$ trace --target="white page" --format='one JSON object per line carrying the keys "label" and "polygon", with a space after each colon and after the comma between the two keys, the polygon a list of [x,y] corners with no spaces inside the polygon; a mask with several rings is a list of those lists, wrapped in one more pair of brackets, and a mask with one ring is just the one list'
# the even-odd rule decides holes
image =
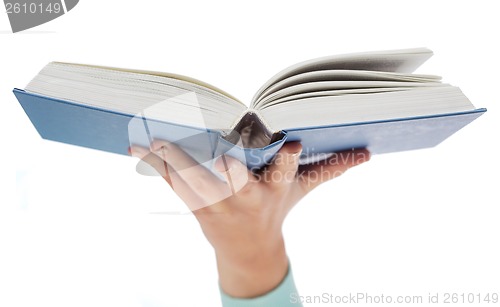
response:
{"label": "white page", "polygon": [[413,89],[415,87],[393,87],[385,88],[367,88],[357,89],[359,88],[340,90],[331,90],[323,91],[307,92],[294,95],[287,96],[282,98],[273,100],[258,108],[260,110],[279,104],[291,101],[297,100],[301,100],[307,98],[317,97],[334,96],[348,95],[361,94],[373,94],[378,93],[389,92],[404,91]]}
{"label": "white page", "polygon": [[313,127],[327,125],[379,120],[451,113],[471,110],[475,108],[457,86],[448,86],[446,87],[438,87],[418,88],[407,91],[392,92],[362,95],[348,95],[329,97],[317,97],[287,102],[264,109],[260,111],[263,117],[274,131],[304,127]]}
{"label": "white page", "polygon": [[320,91],[342,90],[349,89],[379,88],[398,87],[437,87],[446,86],[446,84],[435,82],[420,83],[418,82],[400,82],[378,81],[324,81],[322,82],[313,82],[296,85],[282,89],[269,95],[259,102],[259,106],[265,106],[265,104],[274,100],[289,96],[305,93]]}
{"label": "white page", "polygon": [[318,71],[308,72],[292,76],[272,85],[259,96],[256,101],[258,107],[258,102],[270,94],[279,90],[295,85],[304,83],[326,81],[395,81],[418,82],[438,82],[442,77],[431,75],[408,74],[376,71],[354,70],[322,70]]}
{"label": "white page", "polygon": [[328,56],[302,62],[291,66],[283,70],[275,75],[264,84],[257,92],[252,100],[252,106],[259,95],[272,85],[291,76],[307,72],[322,70],[343,69],[366,70],[406,73],[411,73],[433,55],[432,51],[426,48],[413,48],[408,49],[381,51],[368,52]]}
{"label": "white page", "polygon": [[[103,109],[134,115],[149,109],[155,112],[149,112],[150,118],[194,127],[216,129],[229,129],[240,114],[246,110],[246,106],[219,92],[199,84],[158,74],[158,75],[143,74],[136,71],[109,69],[100,67],[59,63],[50,63],[25,87],[27,91]],[[194,97],[188,93],[195,93],[195,99],[182,99],[178,97]]]}

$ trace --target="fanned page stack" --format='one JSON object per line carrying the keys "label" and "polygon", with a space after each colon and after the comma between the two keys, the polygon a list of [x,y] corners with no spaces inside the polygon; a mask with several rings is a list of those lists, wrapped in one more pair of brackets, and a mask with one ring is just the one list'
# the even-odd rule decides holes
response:
{"label": "fanned page stack", "polygon": [[458,87],[441,82],[438,76],[411,73],[433,55],[430,50],[422,48],[329,56],[296,64],[276,74],[259,89],[248,107],[232,96],[210,85],[184,76],[155,72],[56,62],[48,63],[24,90],[14,88],[14,93],[41,136],[46,139],[127,155],[130,144],[148,147],[152,139],[163,139],[178,144],[202,164],[225,153],[240,159],[250,168],[259,168],[268,163],[285,142],[300,141],[303,146],[302,163],[309,163],[334,151],[366,147],[374,154],[433,147],[484,113],[487,109],[476,109]]}

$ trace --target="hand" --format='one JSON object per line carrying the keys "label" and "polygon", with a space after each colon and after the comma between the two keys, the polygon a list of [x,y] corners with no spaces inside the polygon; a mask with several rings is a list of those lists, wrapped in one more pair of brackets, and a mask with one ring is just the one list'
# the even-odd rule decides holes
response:
{"label": "hand", "polygon": [[215,162],[215,168],[226,180],[225,183],[207,169],[199,164],[174,144],[164,141],[154,141],[149,149],[138,147],[131,147],[131,154],[142,159],[156,169],[192,211],[199,222],[206,237],[215,250],[218,268],[220,285],[224,292],[234,297],[248,298],[263,295],[277,286],[287,273],[288,263],[282,232],[282,225],[287,214],[298,201],[317,186],[340,175],[350,168],[369,160],[371,154],[365,149],[350,150],[336,153],[328,159],[311,165],[299,166],[299,157],[302,149],[300,143],[286,143],[277,154],[272,163],[260,172],[252,173],[239,161],[228,156],[222,156]]}

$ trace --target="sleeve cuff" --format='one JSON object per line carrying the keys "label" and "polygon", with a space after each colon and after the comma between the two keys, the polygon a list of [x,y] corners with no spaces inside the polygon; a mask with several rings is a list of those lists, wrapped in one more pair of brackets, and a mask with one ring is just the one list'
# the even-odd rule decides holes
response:
{"label": "sleeve cuff", "polygon": [[291,306],[296,307],[301,307],[302,305],[299,299],[293,277],[291,267],[289,266],[287,274],[278,286],[269,292],[261,296],[253,298],[238,298],[232,297],[227,294],[220,288],[221,299],[223,307],[274,307],[278,306],[283,307]]}

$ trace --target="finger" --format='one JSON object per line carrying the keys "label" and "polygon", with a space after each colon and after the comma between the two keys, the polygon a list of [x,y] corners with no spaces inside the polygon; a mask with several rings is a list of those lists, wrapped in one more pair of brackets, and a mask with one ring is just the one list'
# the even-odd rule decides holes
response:
{"label": "finger", "polygon": [[145,148],[137,146],[132,146],[129,151],[131,155],[140,158],[144,162],[148,164],[156,170],[167,182],[178,196],[187,204],[188,208],[192,211],[196,210],[204,206],[204,202],[184,181],[164,160],[158,156],[158,152],[154,154]]}
{"label": "finger", "polygon": [[191,188],[175,171],[171,170],[170,174],[172,190],[177,194],[186,205],[190,211],[194,211],[207,206],[208,205],[205,199],[204,199],[194,191]]}
{"label": "finger", "polygon": [[256,178],[254,176],[247,168],[247,167],[238,160],[230,156],[226,155],[221,155],[216,161],[214,165],[215,169],[222,175],[229,186],[232,194],[235,194],[246,186],[256,182]]}
{"label": "finger", "polygon": [[264,175],[268,176],[263,177],[268,184],[276,185],[278,186],[287,184],[296,180],[297,171],[299,166],[299,158],[302,151],[302,145],[298,142],[292,142],[288,143],[285,143],[282,148],[278,151],[271,164],[268,168],[264,170]]}
{"label": "finger", "polygon": [[366,149],[354,149],[335,153],[329,158],[325,160],[301,167],[298,174],[299,182],[306,191],[309,191],[320,185],[320,184],[337,177],[341,175],[346,171],[351,168],[370,160],[370,152]]}
{"label": "finger", "polygon": [[168,170],[168,166],[164,160],[163,160],[155,154],[150,152],[148,149],[138,146],[132,146],[128,149],[131,155],[140,159],[144,162],[151,166],[161,176],[172,186]]}
{"label": "finger", "polygon": [[212,204],[223,199],[231,194],[229,187],[206,168],[196,161],[176,145],[166,141],[156,140],[151,144],[152,151],[158,154],[170,167],[170,176],[174,172],[196,193],[209,204]]}

